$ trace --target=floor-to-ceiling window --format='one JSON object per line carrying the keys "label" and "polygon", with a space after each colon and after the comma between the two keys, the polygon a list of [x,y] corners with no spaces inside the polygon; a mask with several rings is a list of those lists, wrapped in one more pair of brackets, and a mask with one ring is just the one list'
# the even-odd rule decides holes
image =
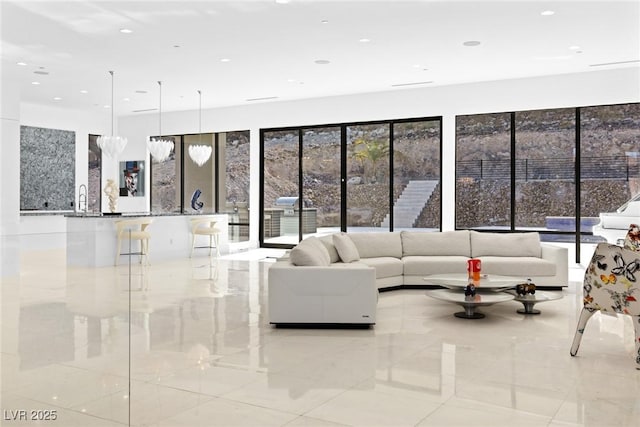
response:
{"label": "floor-to-ceiling window", "polygon": [[340,231],[356,232],[373,230],[382,231],[394,231],[417,228],[432,231],[441,230],[441,117],[433,118],[273,129],[261,130],[261,227],[261,244],[268,246],[290,246],[309,235],[320,235]]}
{"label": "floor-to-ceiling window", "polygon": [[456,228],[510,229],[511,224],[511,114],[507,113],[460,116],[456,117]]}
{"label": "floor-to-ceiling window", "polygon": [[534,230],[542,232],[542,240],[573,242],[594,242],[613,239],[598,229],[601,214],[614,212],[627,201],[640,193],[640,103],[615,105],[541,110],[460,116],[456,117],[456,228]]}
{"label": "floor-to-ceiling window", "polygon": [[303,209],[302,213],[303,235],[336,231],[340,231],[341,195],[341,186],[340,182],[341,172],[341,132],[340,127],[305,128],[302,135],[302,183]]}
{"label": "floor-to-ceiling window", "polygon": [[575,233],[575,224],[567,223],[566,218],[575,217],[575,158],[576,144],[575,121],[575,109],[552,109],[515,112],[515,159],[516,163],[515,222],[515,229],[540,230],[551,230]]}
{"label": "floor-to-ceiling window", "polygon": [[[89,212],[101,212],[101,151],[97,144],[98,135],[89,135],[88,148],[88,178],[87,187],[84,191],[85,198],[82,206],[77,206],[81,210],[85,210]],[[78,196],[82,198],[82,191]]]}
{"label": "floor-to-ceiling window", "polygon": [[[233,131],[231,132],[164,136],[174,142],[174,150],[166,161],[159,163],[153,160],[151,170],[151,208],[154,213],[179,212],[184,213],[229,213],[229,241],[246,241],[249,237],[249,160],[250,154],[249,131]],[[189,146],[202,145],[211,147],[211,156],[204,164],[198,165],[189,156]]]}
{"label": "floor-to-ceiling window", "polygon": [[296,244],[299,240],[299,219],[297,213],[300,207],[299,199],[300,163],[300,130],[267,131],[262,134],[263,162],[262,171],[263,175],[262,208],[262,235],[265,242],[276,244]]}
{"label": "floor-to-ceiling window", "polygon": [[[599,222],[600,213],[615,215],[617,210],[630,199],[640,195],[640,103],[630,104],[586,107],[579,109],[580,119],[580,210],[585,226]],[[594,231],[612,242],[622,235],[625,230],[608,229],[600,227]]]}
{"label": "floor-to-ceiling window", "polygon": [[347,126],[347,230],[350,232],[374,230],[378,231],[389,230],[389,224],[383,226],[383,221],[389,212],[390,142],[389,124],[385,123],[378,124]]}
{"label": "floor-to-ceiling window", "polygon": [[181,212],[180,173],[182,152],[181,147],[182,136],[166,136],[162,139],[174,141],[174,149],[168,158],[164,162],[159,163],[152,159],[151,170],[151,210],[158,213],[169,212]]}
{"label": "floor-to-ceiling window", "polygon": [[426,120],[421,121],[398,122],[393,124],[393,210],[387,214],[382,224],[383,229],[389,223],[392,213],[394,230],[411,229],[441,230],[441,208],[440,197],[441,185],[440,181],[441,171],[441,120]]}

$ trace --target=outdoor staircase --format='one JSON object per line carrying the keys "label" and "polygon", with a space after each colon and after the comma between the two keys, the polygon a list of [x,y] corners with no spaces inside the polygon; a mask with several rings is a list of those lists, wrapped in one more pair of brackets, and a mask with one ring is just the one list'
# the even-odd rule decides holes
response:
{"label": "outdoor staircase", "polygon": [[[408,184],[400,196],[396,201],[393,208],[394,222],[394,229],[407,228],[412,228],[431,196],[439,181],[423,180],[411,180]],[[390,216],[388,213],[381,225],[382,228],[389,228]]]}

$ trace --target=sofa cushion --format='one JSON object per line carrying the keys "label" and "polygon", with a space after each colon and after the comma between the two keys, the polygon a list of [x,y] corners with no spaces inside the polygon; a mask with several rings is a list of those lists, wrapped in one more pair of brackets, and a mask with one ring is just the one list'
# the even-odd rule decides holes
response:
{"label": "sofa cushion", "polygon": [[552,276],[556,275],[556,264],[551,261],[536,257],[521,257],[523,256],[510,257],[498,256],[500,257],[487,256],[479,258],[482,264],[482,274],[490,274],[512,276],[521,277],[525,279],[529,277],[538,276]]}
{"label": "sofa cushion", "polygon": [[467,263],[468,257],[458,256],[408,256],[403,258],[405,276],[424,276],[436,274],[466,273]]}
{"label": "sofa cushion", "polygon": [[405,231],[401,232],[403,256],[407,256],[454,255],[470,257],[471,255],[470,235],[468,230],[463,230],[459,231],[433,232],[425,232]]}
{"label": "sofa cushion", "polygon": [[318,238],[312,236],[302,241],[291,250],[289,257],[291,263],[297,266],[328,266],[330,263],[329,255],[325,247]]}
{"label": "sofa cushion", "polygon": [[515,257],[541,257],[541,251],[540,238],[538,232],[520,233],[484,233],[471,231],[471,253],[472,257],[492,256]]}
{"label": "sofa cushion", "polygon": [[354,243],[349,236],[345,233],[333,234],[332,238],[333,242],[342,262],[348,263],[358,261],[360,257],[358,250]]}
{"label": "sofa cushion", "polygon": [[399,276],[403,276],[403,263],[400,259],[393,257],[377,257],[375,258],[361,258],[360,262],[375,268],[376,272],[376,279]]}
{"label": "sofa cushion", "polygon": [[360,258],[391,257],[402,258],[402,243],[400,233],[396,232],[364,232],[360,233],[349,233],[349,236],[357,248]]}
{"label": "sofa cushion", "polygon": [[329,255],[330,259],[330,263],[335,263],[340,261],[340,257],[334,244],[332,235],[327,235],[318,238],[325,246]]}

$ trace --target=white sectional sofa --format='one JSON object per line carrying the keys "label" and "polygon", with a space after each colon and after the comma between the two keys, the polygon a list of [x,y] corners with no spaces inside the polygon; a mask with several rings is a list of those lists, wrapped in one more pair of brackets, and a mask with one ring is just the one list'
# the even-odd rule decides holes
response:
{"label": "white sectional sofa", "polygon": [[568,282],[568,250],[564,248],[541,243],[538,233],[488,233],[463,230],[443,232],[415,232],[411,231],[393,232],[340,233],[319,238],[313,237],[305,239],[292,249],[288,258],[282,259],[271,266],[268,273],[270,322],[274,324],[303,323],[339,323],[374,324],[378,290],[427,285],[425,277],[432,274],[465,273],[468,259],[475,258],[482,260],[482,273],[530,278],[539,287],[565,287]]}

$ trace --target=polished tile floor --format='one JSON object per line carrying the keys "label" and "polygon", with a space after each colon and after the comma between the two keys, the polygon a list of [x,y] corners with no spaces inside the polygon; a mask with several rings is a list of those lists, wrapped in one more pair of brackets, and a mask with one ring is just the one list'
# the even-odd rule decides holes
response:
{"label": "polished tile floor", "polygon": [[483,308],[486,318],[479,320],[456,319],[453,315],[460,307],[426,297],[424,289],[380,293],[377,324],[371,329],[282,329],[269,326],[267,295],[268,252],[257,251],[211,261],[206,257],[151,264],[90,269],[66,267],[64,249],[23,252],[20,278],[2,280],[1,425],[100,426],[353,426],[638,426],[640,418],[640,374],[633,361],[634,334],[630,318],[595,315],[589,323],[578,357],[568,355],[580,307],[580,268],[571,268],[572,283],[561,299],[540,304],[541,316],[525,316],[515,313],[521,305],[513,301]]}

